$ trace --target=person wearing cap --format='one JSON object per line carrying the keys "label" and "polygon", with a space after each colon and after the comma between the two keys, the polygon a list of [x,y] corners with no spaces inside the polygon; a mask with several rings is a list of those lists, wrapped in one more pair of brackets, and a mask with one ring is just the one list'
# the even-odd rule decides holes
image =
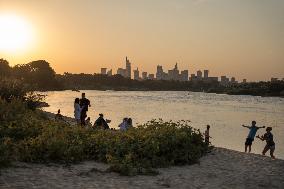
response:
{"label": "person wearing cap", "polygon": [[249,147],[249,154],[251,151],[252,142],[254,141],[254,138],[258,129],[263,128],[265,128],[265,126],[259,127],[256,126],[256,121],[252,121],[252,125],[251,126],[247,126],[243,125],[241,126],[248,128],[250,130],[245,142],[245,152],[247,152],[247,147]]}
{"label": "person wearing cap", "polygon": [[273,139],[273,134],[271,133],[272,129],[272,127],[267,127],[266,129],[266,133],[260,137],[258,136],[256,137],[262,140],[263,141],[265,140],[266,141],[266,145],[263,150],[262,155],[265,155],[268,150],[270,150],[270,155],[274,160],[275,158],[274,154],[275,148],[275,143]]}
{"label": "person wearing cap", "polygon": [[95,128],[100,127],[102,127],[104,129],[109,129],[109,125],[107,124],[111,121],[110,120],[106,120],[105,121],[104,116],[101,112],[99,115],[99,118],[95,121],[94,126]]}

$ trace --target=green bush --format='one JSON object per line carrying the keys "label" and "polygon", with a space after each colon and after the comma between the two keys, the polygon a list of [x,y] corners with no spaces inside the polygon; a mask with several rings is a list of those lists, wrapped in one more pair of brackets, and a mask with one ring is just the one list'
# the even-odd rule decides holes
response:
{"label": "green bush", "polygon": [[124,132],[109,130],[99,130],[87,129],[75,126],[70,126],[64,123],[57,122],[47,119],[42,111],[33,111],[28,108],[26,104],[18,100],[13,100],[9,103],[0,99],[0,111],[2,116],[0,118],[0,143],[1,154],[0,164],[5,165],[10,161],[41,162],[71,163],[86,160],[93,160],[110,164],[110,171],[118,172],[124,175],[147,174],[156,174],[155,168],[196,163],[202,155],[206,153],[208,146],[203,142],[203,138],[200,132],[189,126],[189,122],[181,121],[176,123],[172,122],[164,122],[161,120],[154,120]]}

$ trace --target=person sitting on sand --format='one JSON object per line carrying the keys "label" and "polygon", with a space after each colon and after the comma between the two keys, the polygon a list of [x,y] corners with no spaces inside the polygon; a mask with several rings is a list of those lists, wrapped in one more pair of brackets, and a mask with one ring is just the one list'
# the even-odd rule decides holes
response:
{"label": "person sitting on sand", "polygon": [[273,139],[273,134],[271,133],[272,129],[272,127],[267,127],[266,129],[266,133],[260,137],[258,135],[257,138],[258,138],[262,140],[262,141],[266,140],[266,145],[263,150],[262,155],[265,155],[268,150],[270,150],[270,155],[274,160],[275,158],[274,154],[275,148],[275,143]]}
{"label": "person sitting on sand", "polygon": [[118,126],[120,129],[120,131],[126,131],[127,130],[127,126],[128,118],[124,118],[122,123]]}
{"label": "person sitting on sand", "polygon": [[55,116],[55,120],[58,121],[64,121],[63,117],[60,112],[61,112],[59,108],[58,111],[56,115]]}
{"label": "person sitting on sand", "polygon": [[101,112],[101,114],[99,114],[99,118],[95,121],[94,126],[95,128],[100,127],[102,127],[104,129],[110,129],[108,123],[112,122],[110,120],[106,120],[105,121],[104,116]]}
{"label": "person sitting on sand", "polygon": [[249,133],[246,139],[245,146],[245,152],[247,152],[247,147],[249,147],[249,154],[251,151],[251,147],[252,143],[254,140],[254,138],[258,129],[263,128],[265,128],[265,126],[259,127],[256,126],[256,121],[252,121],[252,126],[248,126],[242,125],[242,126],[250,129]]}
{"label": "person sitting on sand", "polygon": [[90,120],[90,118],[89,116],[86,120],[86,127],[91,128],[92,126],[92,124]]}
{"label": "person sitting on sand", "polygon": [[208,146],[210,143],[209,138],[211,138],[209,133],[210,125],[207,125],[207,129],[206,129],[204,134],[205,138],[205,142]]}
{"label": "person sitting on sand", "polygon": [[132,120],[133,119],[129,118],[127,120],[127,130],[133,127]]}
{"label": "person sitting on sand", "polygon": [[78,125],[80,125],[81,121],[81,112],[82,108],[80,106],[80,102],[79,98],[76,98],[74,104],[74,116]]}

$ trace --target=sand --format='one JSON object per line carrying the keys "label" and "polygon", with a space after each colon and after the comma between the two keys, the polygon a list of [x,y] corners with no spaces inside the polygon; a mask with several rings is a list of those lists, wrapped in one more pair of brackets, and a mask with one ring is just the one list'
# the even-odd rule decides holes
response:
{"label": "sand", "polygon": [[[27,189],[31,188],[40,189],[53,189],[104,188],[109,189],[113,188],[122,189],[126,188],[133,189],[139,188],[152,189],[168,188],[195,189],[203,189],[207,188],[214,189],[218,189],[227,188],[229,189],[272,188],[284,189],[284,160],[273,160],[269,157],[255,154],[249,154],[221,148],[215,148],[212,152],[202,158],[199,164],[188,166],[173,167],[158,169],[160,174],[156,176],[132,176],[134,177],[120,176],[119,174],[107,172],[109,165],[90,161],[88,161],[68,166],[55,164],[50,165],[15,162],[11,168],[1,170],[0,175],[0,189],[16,189],[20,188]],[[75,124],[72,118],[64,117],[70,124]],[[54,114],[50,113],[45,113],[52,119],[54,119]]]}
{"label": "sand", "polygon": [[155,189],[164,188],[184,188],[188,189],[193,188],[199,189],[208,188],[217,189],[226,188],[230,189],[271,188],[275,188],[284,189],[284,160],[273,160],[269,157],[253,154],[249,154],[221,148],[215,148],[211,153],[201,159],[199,164],[188,166],[174,167],[158,169],[160,174],[156,176],[137,176],[129,177],[107,172],[108,165],[89,161],[78,164],[67,166],[53,164],[47,165],[39,164],[21,163],[17,162],[13,167],[7,169],[1,170],[0,181],[0,188],[10,189],[13,188],[22,188],[27,189],[31,188],[56,189],[62,188],[66,189],[89,188],[128,188],[132,189],[141,188],[151,188]]}

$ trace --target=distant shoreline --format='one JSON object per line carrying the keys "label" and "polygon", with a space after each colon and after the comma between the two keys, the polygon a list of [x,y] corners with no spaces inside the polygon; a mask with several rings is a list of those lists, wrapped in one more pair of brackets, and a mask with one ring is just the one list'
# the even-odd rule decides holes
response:
{"label": "distant shoreline", "polygon": [[233,94],[217,92],[218,93],[214,92],[199,91],[181,90],[155,90],[137,89],[119,89],[121,90],[115,89],[86,89],[82,88],[75,91],[72,89],[53,90],[49,90],[39,91],[37,92],[53,92],[68,91],[72,91],[80,93],[82,91],[90,90],[95,91],[113,91],[122,92],[120,91],[127,92],[127,91],[131,92],[135,91],[140,92],[173,92],[177,91],[188,92],[201,93],[216,94],[221,95],[221,94],[225,95],[236,96],[245,96],[262,97],[269,97],[284,98],[284,95],[261,95],[243,94]]}

